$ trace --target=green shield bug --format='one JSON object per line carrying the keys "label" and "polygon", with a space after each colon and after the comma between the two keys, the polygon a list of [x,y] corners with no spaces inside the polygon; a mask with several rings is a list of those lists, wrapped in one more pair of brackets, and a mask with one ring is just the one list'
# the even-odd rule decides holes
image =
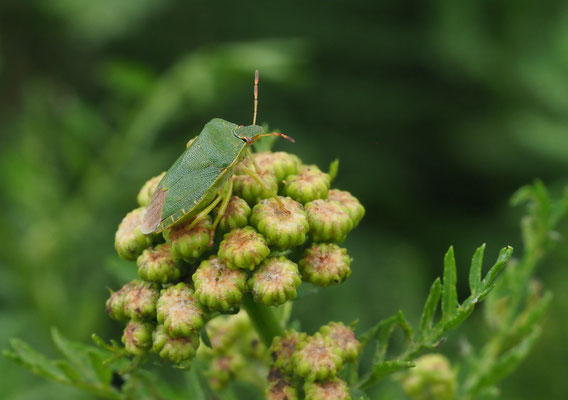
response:
{"label": "green shield bug", "polygon": [[[207,123],[201,132],[169,169],[158,185],[153,195],[140,228],[143,233],[159,232],[194,217],[192,225],[207,215],[221,202],[219,212],[214,222],[212,233],[225,212],[232,193],[232,177],[236,166],[246,155],[250,157],[253,170],[243,166],[243,170],[270,192],[269,188],[256,173],[250,150],[250,146],[263,136],[277,135],[294,142],[292,138],[280,133],[263,134],[263,128],[256,125],[258,102],[258,76],[258,69],[255,73],[253,123],[247,127],[216,118]],[[277,198],[277,193],[272,194]]]}

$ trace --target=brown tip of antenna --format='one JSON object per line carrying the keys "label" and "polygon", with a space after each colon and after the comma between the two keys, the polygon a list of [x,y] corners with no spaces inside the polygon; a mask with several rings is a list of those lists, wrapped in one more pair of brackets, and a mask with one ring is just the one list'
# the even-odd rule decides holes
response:
{"label": "brown tip of antenna", "polygon": [[259,69],[255,70],[254,91],[254,104],[253,123],[251,124],[255,125],[256,124],[258,105],[258,91],[259,73]]}

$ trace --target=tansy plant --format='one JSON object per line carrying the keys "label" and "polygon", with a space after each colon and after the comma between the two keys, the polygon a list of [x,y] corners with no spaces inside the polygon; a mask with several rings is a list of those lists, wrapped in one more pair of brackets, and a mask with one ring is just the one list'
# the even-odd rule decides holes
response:
{"label": "tansy plant", "polygon": [[[160,233],[143,234],[140,229],[144,215],[163,173],[144,184],[137,197],[138,206],[124,217],[116,232],[115,247],[119,257],[132,261],[140,277],[113,291],[105,304],[108,317],[125,324],[121,342],[111,340],[109,344],[93,334],[97,347],[68,342],[54,329],[52,337],[66,359],[51,361],[20,340],[14,339],[5,355],[44,377],[112,399],[212,399],[253,398],[254,388],[268,399],[367,399],[369,389],[391,377],[411,399],[458,399],[489,398],[498,394],[497,383],[515,369],[532,347],[540,331],[539,322],[551,297],[532,278],[535,268],[557,236],[551,233],[567,209],[568,197],[554,203],[541,183],[523,188],[513,198],[515,204],[526,203],[529,207],[523,222],[524,254],[511,262],[512,248],[506,247],[499,252],[493,265],[483,273],[484,245],[473,254],[469,275],[469,296],[459,303],[456,286],[457,272],[453,247],[446,252],[442,277],[433,282],[417,326],[412,326],[401,311],[361,333],[355,323],[331,321],[316,332],[305,332],[289,320],[292,305],[302,284],[326,287],[343,283],[352,274],[353,260],[341,243],[364,217],[365,209],[353,194],[331,186],[338,169],[335,161],[327,173],[314,165],[304,164],[297,156],[284,152],[271,152],[266,146],[273,141],[265,139],[257,144],[253,158],[256,170],[268,189],[243,171],[251,161],[248,157],[238,165],[232,178],[233,193],[213,232],[213,219],[217,218],[221,205],[210,215],[172,226]],[[480,350],[468,344],[465,357],[452,363],[438,352],[450,330],[462,324],[482,300],[486,301],[486,323],[495,333]],[[157,362],[165,368],[188,368],[189,388],[181,389],[165,379],[151,366]],[[404,344],[392,350],[389,340],[397,328],[404,334]],[[371,363],[358,361],[370,352]],[[243,384],[250,389],[243,396]]]}

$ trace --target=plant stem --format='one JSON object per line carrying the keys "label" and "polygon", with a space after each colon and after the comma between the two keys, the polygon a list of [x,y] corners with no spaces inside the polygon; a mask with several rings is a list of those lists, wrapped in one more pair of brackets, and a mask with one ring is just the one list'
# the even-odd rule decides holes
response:
{"label": "plant stem", "polygon": [[259,303],[254,302],[250,293],[246,293],[242,303],[261,339],[267,348],[270,346],[274,337],[282,335],[282,327],[272,311],[269,307]]}

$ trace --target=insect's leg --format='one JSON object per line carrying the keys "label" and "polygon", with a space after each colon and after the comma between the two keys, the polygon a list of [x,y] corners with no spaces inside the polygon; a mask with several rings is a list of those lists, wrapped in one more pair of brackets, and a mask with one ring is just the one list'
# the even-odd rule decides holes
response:
{"label": "insect's leg", "polygon": [[222,201],[217,215],[213,224],[210,236],[210,241],[209,246],[212,246],[215,230],[221,219],[224,215],[232,195],[233,187],[233,180],[229,179],[225,185],[223,189]]}
{"label": "insect's leg", "polygon": [[277,193],[272,190],[257,173],[253,171],[247,167],[243,165],[242,166],[243,171],[251,177],[265,190],[271,195],[271,197],[275,198],[283,210],[284,209],[285,209],[284,205],[278,196]]}
{"label": "insect's leg", "polygon": [[260,170],[254,159],[254,157],[251,151],[250,152],[250,147],[247,147],[246,152],[247,150],[247,155],[253,167],[253,171],[256,172],[257,172]]}
{"label": "insect's leg", "polygon": [[211,204],[204,209],[195,216],[193,221],[192,222],[186,229],[190,229],[194,227],[197,223],[201,219],[208,215],[216,206],[222,199],[223,198],[221,194],[218,194]]}

